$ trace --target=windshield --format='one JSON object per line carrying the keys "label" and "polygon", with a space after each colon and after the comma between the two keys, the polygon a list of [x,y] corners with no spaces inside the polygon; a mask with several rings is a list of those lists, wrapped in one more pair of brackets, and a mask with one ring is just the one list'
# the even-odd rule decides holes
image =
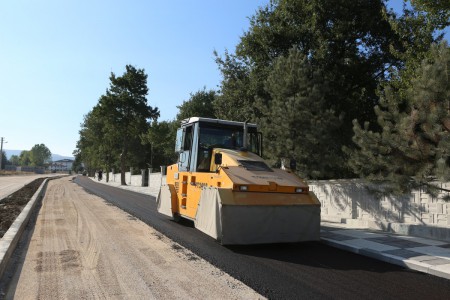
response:
{"label": "windshield", "polygon": [[[200,127],[200,132],[199,143],[200,149],[205,149],[220,148],[233,149],[238,150],[244,147],[243,142],[243,127],[214,127],[201,124]],[[258,140],[258,134],[255,127],[251,128],[251,126],[248,130],[247,142],[248,144],[246,149],[259,155],[260,155],[260,149]]]}

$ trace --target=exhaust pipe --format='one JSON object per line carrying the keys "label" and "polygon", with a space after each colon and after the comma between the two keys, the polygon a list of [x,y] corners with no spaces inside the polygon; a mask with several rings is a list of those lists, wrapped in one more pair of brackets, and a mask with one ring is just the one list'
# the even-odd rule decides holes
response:
{"label": "exhaust pipe", "polygon": [[247,138],[248,132],[248,128],[247,124],[249,121],[250,120],[246,120],[243,125],[243,145],[242,150],[247,151],[248,149],[248,142]]}

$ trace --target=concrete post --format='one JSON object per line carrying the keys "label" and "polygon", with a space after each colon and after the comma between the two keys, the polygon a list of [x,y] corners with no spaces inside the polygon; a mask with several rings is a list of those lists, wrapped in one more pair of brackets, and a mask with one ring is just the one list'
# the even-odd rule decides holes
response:
{"label": "concrete post", "polygon": [[151,185],[151,176],[153,168],[148,168],[148,173],[149,171],[148,175],[149,173],[148,180],[148,186],[150,189]]}
{"label": "concrete post", "polygon": [[133,169],[134,168],[130,167],[130,179],[129,184],[130,186],[132,182],[131,177],[132,179],[133,170]]}
{"label": "concrete post", "polygon": [[141,187],[144,187],[145,185],[145,171],[146,171],[145,169],[141,169]]}

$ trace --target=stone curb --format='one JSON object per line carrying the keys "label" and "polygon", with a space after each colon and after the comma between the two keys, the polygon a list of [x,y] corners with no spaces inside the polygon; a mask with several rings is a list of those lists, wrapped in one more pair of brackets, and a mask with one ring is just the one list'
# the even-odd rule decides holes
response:
{"label": "stone curb", "polygon": [[0,240],[0,278],[2,277],[4,272],[21,236],[29,220],[31,213],[34,209],[38,201],[44,192],[49,179],[50,178],[45,179],[19,215],[5,234]]}

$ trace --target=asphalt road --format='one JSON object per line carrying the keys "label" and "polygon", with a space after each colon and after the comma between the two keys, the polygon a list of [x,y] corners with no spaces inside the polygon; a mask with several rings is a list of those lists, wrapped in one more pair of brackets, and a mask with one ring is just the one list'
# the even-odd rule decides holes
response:
{"label": "asphalt road", "polygon": [[154,197],[124,190],[95,182],[85,177],[80,176],[74,181],[89,191],[101,197],[143,221],[174,241],[180,244],[270,299],[432,299],[447,299],[450,294],[450,281],[445,279],[409,270],[369,258],[337,249],[318,242],[304,243],[225,247],[193,227],[193,223],[188,221],[177,223],[156,212],[156,205]]}

